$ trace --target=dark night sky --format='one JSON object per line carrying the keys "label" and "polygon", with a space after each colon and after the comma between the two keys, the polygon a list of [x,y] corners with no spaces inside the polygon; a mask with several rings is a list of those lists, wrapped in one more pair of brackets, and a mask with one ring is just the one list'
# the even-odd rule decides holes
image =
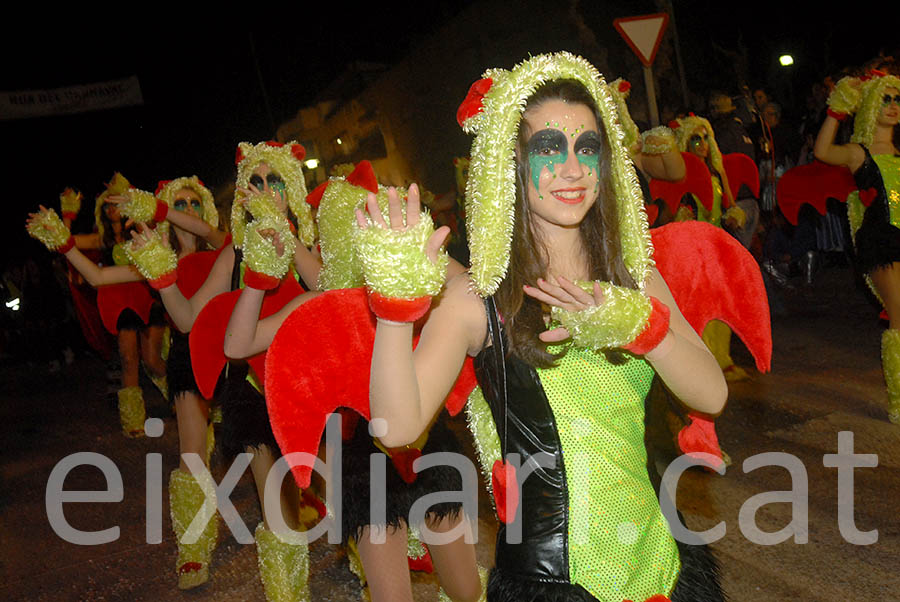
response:
{"label": "dark night sky", "polygon": [[[292,35],[274,37],[270,29],[254,31],[222,29],[201,34],[170,25],[138,32],[125,40],[108,32],[79,29],[77,36],[48,36],[38,45],[27,31],[4,34],[0,90],[42,89],[138,75],[145,105],[77,115],[0,122],[6,180],[26,185],[8,187],[7,207],[12,209],[2,231],[5,259],[16,255],[5,248],[36,252],[23,237],[25,211],[41,202],[55,204],[58,193],[66,185],[80,187],[91,200],[115,169],[122,170],[138,187],[154,189],[156,180],[196,172],[211,185],[229,181],[232,176],[234,147],[239,140],[255,141],[273,136],[275,126],[315,99],[318,90],[352,59],[391,64],[403,58],[419,40],[472,2],[438,2],[403,11],[377,10],[356,17],[320,9],[317,17],[307,9]],[[730,1],[675,0],[675,16],[691,88],[729,87],[734,78],[728,61],[712,44],[734,50],[742,42],[751,54],[751,78],[761,83],[772,79],[772,62],[782,46],[794,53],[798,63],[790,77],[780,74],[782,88],[790,80],[800,103],[810,82],[838,66],[857,64],[878,53],[900,11],[886,3],[862,3],[870,9],[849,14],[826,13],[814,4],[778,2],[735,3]],[[608,16],[612,4],[628,8],[619,16],[655,12],[653,1],[581,3],[586,23],[595,30],[612,27]],[[632,59],[621,44],[610,48],[611,69]],[[568,10],[564,2],[547,2],[547,18],[562,18]],[[882,13],[885,18],[874,31],[859,24]],[[267,92],[269,111],[261,91],[260,78]],[[619,40],[605,33],[600,40]],[[268,21],[282,18],[267,12]]]}

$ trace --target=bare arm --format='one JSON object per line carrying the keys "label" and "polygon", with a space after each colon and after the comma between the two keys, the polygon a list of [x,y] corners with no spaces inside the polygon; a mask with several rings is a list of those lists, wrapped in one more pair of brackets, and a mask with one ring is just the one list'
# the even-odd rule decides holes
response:
{"label": "bare arm", "polygon": [[229,358],[246,358],[266,350],[270,345],[276,333],[285,320],[296,308],[319,294],[318,292],[309,292],[298,295],[277,312],[263,319],[258,318],[265,294],[264,290],[244,287],[230,317],[225,336],[224,353]]}
{"label": "bare arm", "polygon": [[76,242],[76,247],[74,247],[65,254],[66,258],[85,279],[90,285],[95,287],[113,284],[141,281],[145,279],[134,266],[126,265],[101,267],[86,257],[79,249]]}
{"label": "bare arm", "polygon": [[680,181],[686,176],[686,169],[683,157],[676,148],[670,151],[660,154],[653,154],[639,153],[634,158],[636,166],[640,169],[649,177],[655,179],[669,181]]}
{"label": "bare arm", "polygon": [[235,258],[233,247],[229,245],[229,247],[223,249],[213,266],[207,279],[196,293],[189,299],[183,296],[176,283],[159,291],[162,300],[166,310],[178,329],[186,333],[190,331],[197,316],[206,304],[214,297],[230,289],[231,274]]}
{"label": "bare arm", "polygon": [[827,164],[848,167],[854,174],[865,160],[865,154],[860,145],[854,143],[843,145],[834,144],[835,138],[840,122],[829,114],[825,120],[819,132],[814,145],[814,154],[817,159]]}
{"label": "bare arm", "polygon": [[409,444],[416,440],[427,427],[440,408],[458,376],[467,354],[474,355],[480,350],[486,335],[486,321],[483,302],[469,290],[468,275],[461,275],[450,281],[441,296],[436,298],[416,348],[412,350],[412,324],[378,320],[370,376],[370,399],[372,418],[386,418],[389,432],[380,439],[385,446],[394,447]]}
{"label": "bare arm", "polygon": [[216,249],[222,247],[226,238],[226,233],[218,229],[211,226],[203,220],[193,215],[190,215],[180,211],[170,209],[167,214],[166,220],[184,230],[192,233],[204,239]]}
{"label": "bare arm", "polygon": [[715,359],[682,314],[661,275],[654,269],[647,284],[646,290],[648,294],[657,298],[670,308],[669,332],[660,344],[644,356],[657,372],[671,391],[687,406],[704,413],[715,414],[719,413],[725,405],[728,393],[727,386],[722,372]]}
{"label": "bare arm", "polygon": [[294,256],[294,267],[306,285],[312,288],[317,288],[318,279],[322,266],[322,261],[320,256],[307,248],[301,243],[297,243]]}
{"label": "bare arm", "polygon": [[77,234],[73,235],[76,247],[80,249],[89,250],[87,249],[95,250],[101,248],[101,241],[98,233],[91,233],[89,234]]}

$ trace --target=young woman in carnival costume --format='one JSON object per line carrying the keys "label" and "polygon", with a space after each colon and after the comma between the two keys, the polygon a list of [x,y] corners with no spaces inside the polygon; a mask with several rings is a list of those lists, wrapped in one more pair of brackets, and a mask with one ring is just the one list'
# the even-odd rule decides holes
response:
{"label": "young woman in carnival costume", "polygon": [[[882,364],[888,391],[890,421],[900,425],[900,263],[900,163],[900,153],[895,142],[897,124],[900,119],[900,78],[876,70],[861,78],[846,77],[840,80],[828,100],[828,114],[815,143],[814,151],[816,158],[828,164],[846,167],[852,172],[858,189],[848,197],[848,215],[856,249],[856,266],[886,310],[890,323],[882,336]],[[834,143],[839,124],[855,112],[850,143],[842,145]]]}
{"label": "young woman in carnival costume", "polygon": [[[367,598],[377,601],[413,600],[408,568],[428,567],[430,553],[444,589],[455,600],[477,600],[483,588],[476,568],[474,547],[460,538],[446,545],[422,547],[415,528],[406,525],[413,502],[433,492],[461,489],[460,473],[448,466],[437,466],[417,474],[411,464],[422,455],[442,451],[460,453],[460,445],[437,415],[428,428],[411,444],[390,449],[370,434],[368,420],[357,421],[358,415],[342,411],[344,435],[341,466],[341,538],[351,549],[351,567],[367,587]],[[406,195],[406,190],[380,188],[369,161],[362,161],[347,177],[333,177],[310,194],[307,201],[318,208],[317,219],[323,266],[316,286],[321,290],[335,292],[337,301],[316,302],[305,296],[304,303],[315,305],[322,318],[317,322],[331,324],[346,316],[343,299],[362,295],[363,267],[354,251],[355,212],[365,206],[369,195],[377,206],[387,208],[389,195]],[[301,395],[307,378],[316,379],[305,368],[306,351],[319,356],[319,363],[335,352],[348,355],[346,341],[338,341],[333,350],[320,343],[311,350],[302,341],[317,340],[306,326],[297,328],[280,314],[260,319],[260,310],[263,298],[259,290],[244,289],[231,317],[226,337],[226,354],[240,358],[268,348],[266,398],[272,413],[272,398],[280,394],[290,397],[288,412],[308,403]],[[368,404],[367,384],[349,392],[346,382],[360,375],[351,371],[361,363],[347,360],[347,369],[328,376],[346,379],[343,387],[322,392],[338,406],[354,407],[354,401]],[[445,532],[457,527],[462,520],[459,502],[446,502],[429,508],[426,521],[430,529]],[[313,429],[311,423],[296,414],[275,433],[285,453],[295,450],[283,431]],[[386,492],[385,522],[372,523],[370,492]],[[370,478],[371,457],[380,456],[387,467],[383,483]],[[276,241],[284,236],[284,224],[266,249],[271,264],[277,259]],[[451,260],[450,274],[462,273],[464,268]],[[384,535],[384,542],[374,543],[369,535]],[[321,399],[312,399],[308,405],[320,403]],[[279,344],[272,344],[277,332]]]}
{"label": "young woman in carnival costume", "polygon": [[[139,274],[133,270],[124,251],[128,228],[116,204],[110,201],[110,196],[126,191],[130,185],[125,177],[117,172],[97,199],[94,210],[96,231],[90,234],[77,234],[69,238],[69,227],[80,209],[80,196],[61,196],[63,221],[57,215],[51,222],[48,212],[42,206],[40,214],[33,214],[28,222],[39,225],[32,233],[53,230],[53,236],[62,237],[58,250],[67,255],[80,272],[83,268],[91,272],[90,284],[97,287],[97,304],[104,327],[117,338],[122,374],[122,387],[118,392],[118,405],[123,432],[128,437],[143,437],[145,407],[142,391],[139,386],[139,370],[141,360],[154,382],[166,397],[165,361],[162,355],[165,326],[164,312]],[[100,250],[103,265],[116,268],[103,271],[78,250]]]}
{"label": "young woman in carnival costume", "polygon": [[[214,443],[209,418],[209,403],[200,395],[191,369],[187,334],[173,330],[166,367],[169,389],[176,409],[181,467],[172,473],[169,486],[171,512],[179,548],[179,558],[176,566],[180,588],[186,589],[198,586],[208,580],[208,566],[212,549],[216,542],[217,523],[210,519],[198,543],[182,544],[181,539],[190,521],[204,503],[203,489],[191,475],[184,459],[188,453],[207,459]],[[203,251],[202,237],[210,247],[221,248],[227,235],[217,229],[218,217],[212,194],[196,176],[160,182],[155,195],[139,190],[131,189],[109,197],[107,201],[119,205],[120,213],[133,220],[160,222],[157,227],[175,248],[175,255],[166,259],[176,261],[181,277],[177,283],[183,295],[190,298],[204,280],[217,256],[216,251]],[[64,253],[68,260],[94,285],[142,281],[146,278],[133,265],[104,267],[97,266],[73,247]],[[36,234],[34,221],[50,226],[58,217],[42,208],[42,213],[33,220],[30,230]],[[59,230],[54,234],[61,240],[68,235],[68,230]],[[149,281],[151,287],[160,286],[160,281]],[[126,255],[133,250],[126,244],[124,248]],[[175,226],[169,231],[170,222]]]}
{"label": "young woman in carnival costume", "polygon": [[[300,144],[265,142],[257,144],[240,143],[236,157],[238,197],[231,211],[232,240],[221,249],[206,279],[193,296],[187,298],[176,285],[181,276],[171,260],[173,253],[155,231],[146,230],[136,237],[134,250],[136,262],[149,278],[160,283],[160,295],[173,321],[182,332],[190,332],[191,361],[199,391],[206,397],[216,396],[223,406],[221,445],[228,457],[244,452],[252,454],[250,462],[262,508],[263,520],[255,531],[261,578],[268,600],[308,601],[308,556],[305,541],[285,541],[271,529],[283,524],[292,529],[298,527],[299,493],[295,487],[283,487],[275,500],[267,499],[265,488],[266,478],[278,455],[277,444],[273,438],[260,385],[263,379],[264,353],[237,364],[228,365],[223,351],[225,327],[242,285],[267,290],[264,312],[277,311],[304,292],[293,273],[286,270],[284,279],[270,277],[271,266],[251,265],[241,261],[241,254],[261,242],[258,223],[248,224],[248,214],[265,223],[286,221],[289,210],[297,221],[297,239],[291,231],[281,241],[288,250],[285,254],[286,262],[295,264],[297,272],[304,281],[315,281],[319,267],[318,261],[306,248],[314,241],[314,226],[309,209],[304,202],[306,192],[301,163],[305,151]],[[197,510],[174,519],[176,530],[187,529]],[[208,492],[202,510],[213,521],[215,494]],[[194,475],[203,487],[213,484],[207,471],[202,477]],[[216,385],[224,368],[226,375],[221,386]]]}
{"label": "young woman in carnival costume", "polygon": [[[720,371],[679,311],[661,276],[653,269],[642,199],[626,150],[611,93],[597,71],[582,59],[564,53],[534,57],[510,71],[490,70],[473,87],[458,116],[465,130],[476,132],[466,200],[472,262],[470,274],[449,281],[413,355],[408,349],[409,326],[379,319],[372,362],[372,414],[389,420],[391,440],[401,444],[421,429],[423,419],[441,399],[448,375],[468,355],[476,357],[476,370],[504,451],[528,457],[547,450],[557,458],[556,467],[540,469],[518,488],[515,463],[497,458],[492,469],[493,492],[501,521],[495,565],[488,587],[488,599],[644,600],[671,594],[679,581],[687,587],[691,566],[683,567],[648,478],[643,443],[643,402],[655,369],[683,402],[709,414],[719,412],[727,394]],[[716,599],[718,587],[714,580],[682,599]],[[523,533],[521,543],[508,543],[507,528],[518,521]],[[637,528],[627,545],[617,534],[628,523]],[[383,223],[365,232],[390,234]],[[573,347],[557,345],[572,336]]]}

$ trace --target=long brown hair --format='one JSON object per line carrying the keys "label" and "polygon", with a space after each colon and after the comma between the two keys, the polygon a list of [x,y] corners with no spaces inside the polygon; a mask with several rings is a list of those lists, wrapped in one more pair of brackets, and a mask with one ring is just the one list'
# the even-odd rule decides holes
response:
{"label": "long brown hair", "polygon": [[[510,352],[532,366],[549,367],[563,354],[549,354],[546,344],[537,336],[545,330],[544,310],[540,302],[524,294],[523,285],[535,285],[538,278],[547,277],[549,258],[547,249],[534,227],[527,199],[528,182],[531,177],[526,145],[531,133],[526,121],[521,119],[517,143],[517,191],[515,209],[515,217],[508,272],[495,294],[495,299],[505,323]],[[605,125],[592,97],[581,84],[573,80],[558,80],[543,85],[527,100],[526,111],[550,100],[561,100],[570,104],[582,104],[589,108],[596,116],[600,137],[599,188],[598,197],[579,226],[591,279],[611,282],[616,285],[637,288],[624,263],[621,245],[617,205],[611,177],[611,153],[606,136]]]}

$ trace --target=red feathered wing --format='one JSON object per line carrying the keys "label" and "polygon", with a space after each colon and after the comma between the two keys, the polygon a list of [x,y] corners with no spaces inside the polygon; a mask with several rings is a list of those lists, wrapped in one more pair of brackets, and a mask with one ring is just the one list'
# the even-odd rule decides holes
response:
{"label": "red feathered wing", "polygon": [[[339,407],[350,408],[369,420],[369,379],[376,320],[369,309],[365,288],[328,291],[303,304],[288,317],[278,331],[267,353],[265,389],[269,416],[273,431],[283,454],[298,452],[316,454],[328,416]],[[449,412],[454,415],[461,410],[476,384],[472,359],[467,358],[460,375],[445,403]],[[291,469],[300,488],[308,487],[311,469],[304,465],[294,465]]]}
{"label": "red feathered wing", "polygon": [[204,251],[191,253],[178,261],[178,278],[176,282],[179,290],[185,298],[190,299],[199,289],[206,280],[221,250],[215,251]]}
{"label": "red feathered wing", "polygon": [[713,191],[711,177],[709,171],[703,162],[697,157],[689,153],[681,152],[685,162],[686,174],[682,180],[675,182],[653,179],[649,183],[650,191],[653,199],[663,199],[666,203],[672,214],[676,213],[682,198],[687,192],[695,195],[707,210],[711,210],[713,202]]}
{"label": "red feathered wing", "polygon": [[742,185],[746,185],[755,198],[759,198],[760,188],[759,174],[757,166],[751,157],[742,153],[732,153],[723,156],[723,166],[726,173],[732,198],[738,199],[738,193]]}
{"label": "red feathered wing", "polygon": [[133,310],[145,324],[149,321],[150,309],[155,301],[151,294],[149,286],[144,282],[131,282],[101,286],[97,288],[97,304],[104,327],[114,335],[118,335],[117,322],[120,314],[127,309]]}
{"label": "red feathered wing", "polygon": [[717,319],[727,324],[743,341],[755,359],[757,368],[763,373],[770,369],[772,346],[769,306],[760,271],[751,254],[724,230],[703,222],[687,221],[667,225],[650,231],[654,248],[654,260],[684,316],[697,333],[701,333],[710,320]]}
{"label": "red feathered wing", "polygon": [[795,167],[785,172],[778,182],[776,190],[777,202],[782,213],[789,222],[796,226],[800,209],[803,204],[810,204],[822,215],[826,214],[828,198],[833,198],[841,202],[846,202],[847,196],[857,188],[852,173],[845,167],[834,166],[816,161],[811,163]]}
{"label": "red feathered wing", "polygon": [[[228,360],[224,354],[224,341],[227,324],[241,291],[235,290],[218,295],[205,305],[196,319],[189,336],[192,369],[200,392],[207,399],[212,398],[220,374]],[[284,279],[279,287],[266,293],[259,316],[265,318],[281,309],[284,305],[305,291],[290,275]],[[247,359],[260,381],[265,383],[265,351]]]}

